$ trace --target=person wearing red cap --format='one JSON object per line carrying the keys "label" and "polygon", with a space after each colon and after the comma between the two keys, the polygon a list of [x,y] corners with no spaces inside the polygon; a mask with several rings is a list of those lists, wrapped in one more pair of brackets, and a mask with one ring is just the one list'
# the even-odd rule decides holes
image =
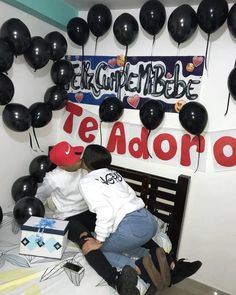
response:
{"label": "person wearing red cap", "polygon": [[[57,167],[52,171],[46,173],[42,183],[38,188],[36,195],[45,205],[46,202],[48,206],[53,212],[53,218],[61,219],[65,219],[69,221],[69,227],[68,238],[79,245],[81,249],[86,241],[84,237],[88,235],[91,239],[93,234],[89,233],[94,230],[96,218],[96,214],[89,212],[87,205],[79,191],[79,180],[87,173],[85,169],[81,169],[81,158],[84,148],[81,146],[71,146],[67,141],[62,141],[55,145],[49,152],[49,158]],[[139,291],[136,287],[137,281],[137,275],[133,268],[125,265],[119,273],[116,268],[112,267],[102,252],[98,249],[85,255],[85,257],[88,262],[101,277],[111,286],[117,290],[120,295],[140,295]]]}

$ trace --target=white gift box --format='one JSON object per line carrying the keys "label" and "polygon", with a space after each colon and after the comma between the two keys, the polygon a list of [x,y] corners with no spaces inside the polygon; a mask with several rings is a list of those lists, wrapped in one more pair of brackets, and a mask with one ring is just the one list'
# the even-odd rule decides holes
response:
{"label": "white gift box", "polygon": [[32,215],[22,226],[21,240],[20,249],[20,254],[47,257],[60,259],[62,256],[64,251],[67,244],[68,230],[68,221],[37,217]]}

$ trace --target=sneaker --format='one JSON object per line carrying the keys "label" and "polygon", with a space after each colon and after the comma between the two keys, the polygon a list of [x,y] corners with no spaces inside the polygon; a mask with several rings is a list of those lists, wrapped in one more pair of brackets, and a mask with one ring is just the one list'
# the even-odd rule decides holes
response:
{"label": "sneaker", "polygon": [[136,286],[138,281],[138,277],[137,273],[135,269],[128,265],[125,265],[122,270],[119,274],[117,279],[116,288],[117,292],[121,295],[140,295],[140,293],[137,287]]}
{"label": "sneaker", "polygon": [[191,276],[198,271],[198,270],[202,265],[203,264],[199,261],[189,262],[184,261],[184,259],[181,259],[176,262],[175,261],[175,266],[173,270],[171,270],[171,283],[174,284],[175,284],[185,279],[186,278]]}

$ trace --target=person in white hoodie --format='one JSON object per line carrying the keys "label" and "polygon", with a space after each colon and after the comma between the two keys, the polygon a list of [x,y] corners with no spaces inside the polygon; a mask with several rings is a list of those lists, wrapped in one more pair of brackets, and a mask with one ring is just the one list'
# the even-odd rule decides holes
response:
{"label": "person in white hoodie", "polygon": [[[144,280],[155,285],[159,290],[169,286],[171,282],[170,272],[170,268],[163,249],[158,247],[155,253],[155,260],[150,257],[148,250],[140,246],[148,242],[155,234],[157,230],[157,223],[155,217],[145,208],[145,204],[141,198],[137,197],[133,189],[129,186],[118,172],[109,169],[112,160],[110,152],[103,146],[93,144],[87,146],[83,154],[82,163],[82,167],[89,171],[86,175],[80,179],[80,191],[84,198],[91,212],[96,213],[95,239],[87,238],[87,242],[82,247],[84,253],[88,253],[93,250],[101,249],[104,254],[112,265],[120,268],[126,265],[131,265]],[[156,259],[157,268],[153,265]],[[134,256],[142,259],[133,259]]]}
{"label": "person in white hoodie", "polygon": [[[53,217],[59,219],[65,219],[69,221],[69,227],[68,238],[79,245],[81,249],[85,241],[83,237],[85,234],[92,238],[90,231],[93,231],[96,218],[95,214],[90,212],[87,205],[79,191],[79,181],[81,177],[87,174],[86,170],[81,169],[81,155],[84,148],[81,146],[71,146],[68,142],[62,141],[52,147],[49,153],[50,161],[58,166],[54,170],[47,173],[44,178],[42,184],[39,185],[36,195],[44,204],[46,203],[53,213]],[[137,274],[133,268],[129,266],[123,266],[121,271],[117,271],[117,269],[111,265],[101,251],[98,249],[84,255],[88,262],[101,277],[111,286],[117,290],[120,295],[140,295],[139,291],[136,287],[137,283]]]}
{"label": "person in white hoodie", "polygon": [[118,172],[109,169],[112,159],[110,152],[105,147],[94,144],[90,144],[85,148],[82,158],[82,167],[89,172],[80,179],[80,191],[86,202],[90,211],[96,214],[95,237],[93,238],[89,237],[85,238],[86,242],[81,249],[86,254],[97,249],[101,250],[113,266],[121,268],[125,265],[129,265],[133,267],[144,281],[154,285],[159,290],[167,287],[180,281],[196,272],[201,267],[201,261],[196,261],[191,263],[180,260],[175,262],[166,254],[162,248],[157,246],[150,249],[150,252],[142,246],[146,243],[150,241],[157,231],[157,223],[155,218],[145,207],[145,205],[141,198],[137,197],[133,189],[128,185],[124,179]]}

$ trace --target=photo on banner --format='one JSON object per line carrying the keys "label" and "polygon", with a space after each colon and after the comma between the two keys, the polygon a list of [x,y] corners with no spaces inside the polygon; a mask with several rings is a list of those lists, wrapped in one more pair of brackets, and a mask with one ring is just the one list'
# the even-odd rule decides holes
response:
{"label": "photo on banner", "polygon": [[140,109],[145,102],[150,99],[155,99],[161,101],[165,111],[177,113],[182,105],[190,101],[197,101],[199,97],[202,77],[204,68],[204,56],[151,56],[128,56],[126,63],[123,55],[113,56],[90,56],[68,55],[64,58],[72,62],[75,71],[75,75],[67,88],[69,100],[75,103],[89,104],[94,105],[100,105],[104,99],[110,96],[117,96],[123,103],[125,108],[132,109]]}

